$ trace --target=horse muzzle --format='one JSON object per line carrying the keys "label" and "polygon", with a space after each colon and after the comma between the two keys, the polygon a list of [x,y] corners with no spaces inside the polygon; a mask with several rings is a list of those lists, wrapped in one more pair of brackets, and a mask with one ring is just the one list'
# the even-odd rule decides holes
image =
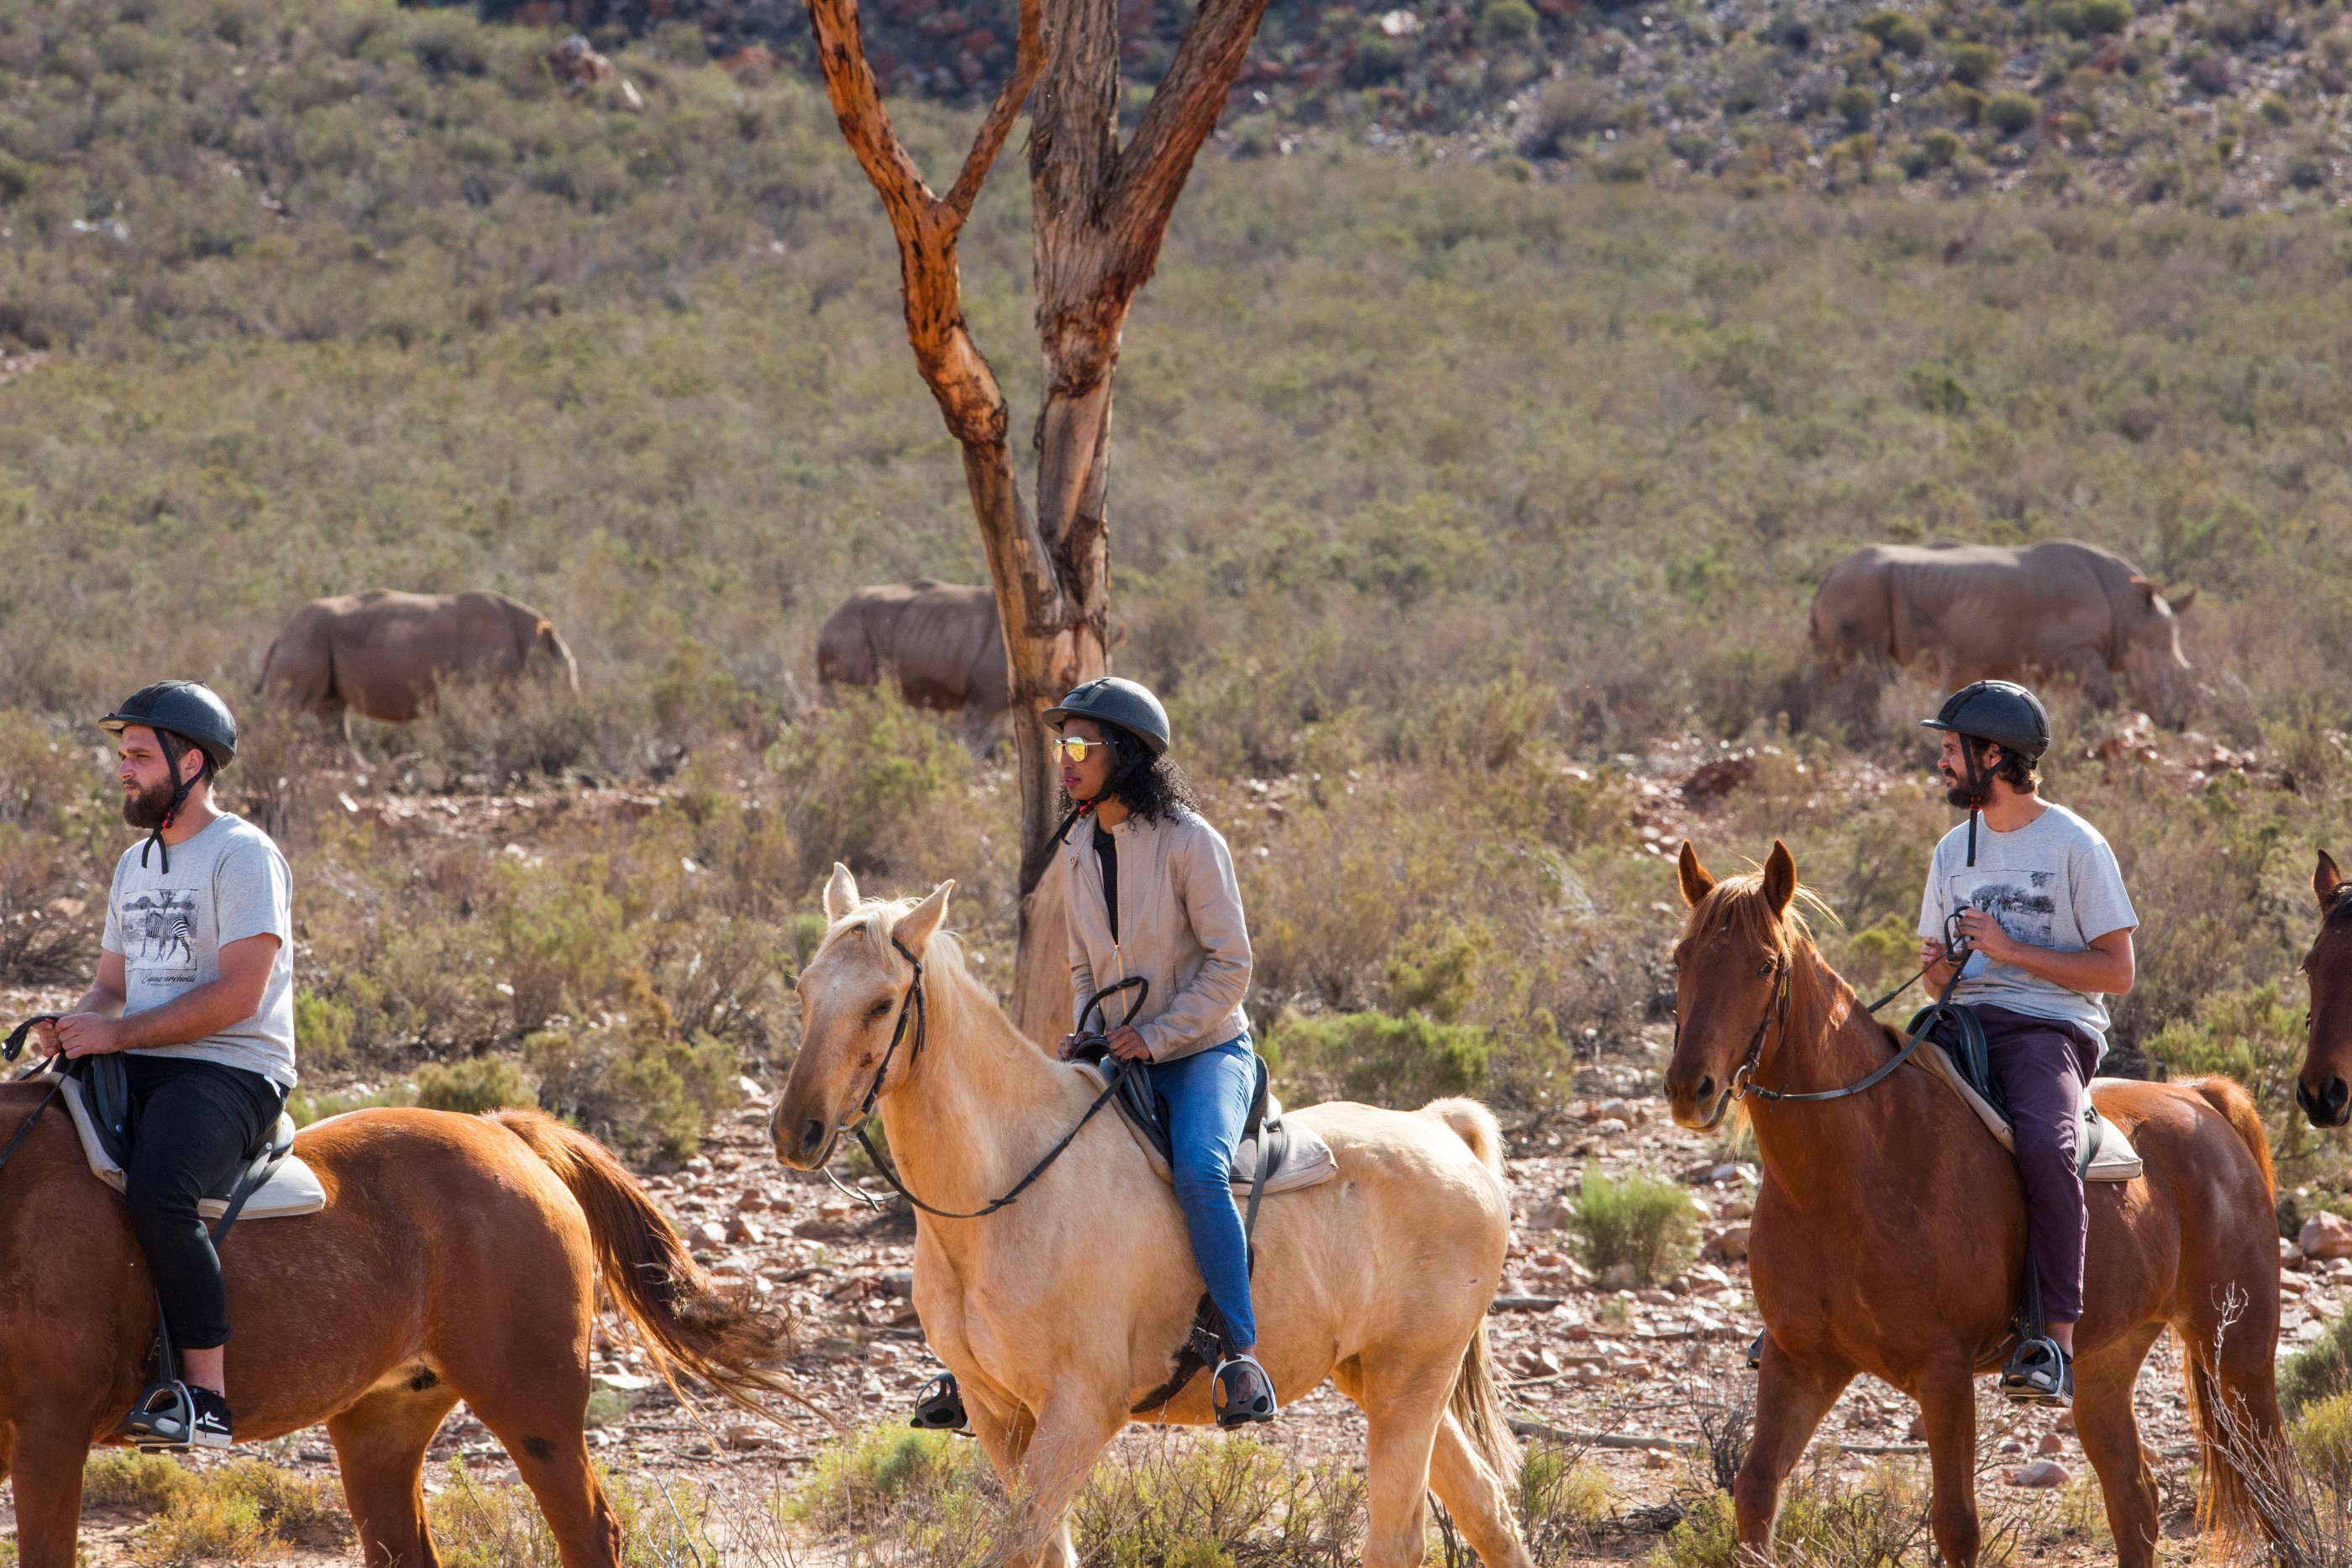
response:
{"label": "horse muzzle", "polygon": [[839,1135],[838,1125],[820,1119],[793,1113],[792,1106],[781,1104],[771,1119],[772,1142],[778,1160],[788,1167],[804,1170],[819,1170],[829,1162]]}
{"label": "horse muzzle", "polygon": [[1735,1098],[1732,1082],[1718,1082],[1712,1075],[1703,1075],[1696,1084],[1680,1092],[1668,1085],[1669,1106],[1675,1123],[1687,1129],[1704,1132],[1715,1132],[1726,1119]]}
{"label": "horse muzzle", "polygon": [[2294,1100],[2314,1126],[2323,1128],[2343,1127],[2352,1117],[2352,1089],[2341,1075],[2330,1074],[2317,1093],[2314,1093],[2303,1079],[2298,1078],[2294,1087]]}

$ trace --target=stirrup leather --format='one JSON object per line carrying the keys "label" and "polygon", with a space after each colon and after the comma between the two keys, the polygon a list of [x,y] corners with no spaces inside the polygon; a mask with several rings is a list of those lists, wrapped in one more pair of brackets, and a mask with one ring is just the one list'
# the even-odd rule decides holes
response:
{"label": "stirrup leather", "polygon": [[1270,1375],[1254,1355],[1244,1354],[1219,1360],[1213,1375],[1212,1402],[1214,1417],[1219,1427],[1229,1427],[1273,1420],[1276,1413],[1276,1396]]}
{"label": "stirrup leather", "polygon": [[153,1383],[143,1392],[121,1424],[120,1434],[134,1447],[148,1452],[184,1452],[193,1445],[196,1416],[194,1399],[186,1384],[175,1378]]}
{"label": "stirrup leather", "polygon": [[2004,1396],[2015,1402],[2058,1406],[2070,1406],[2074,1387],[2071,1359],[2053,1339],[2036,1337],[2024,1340],[2011,1355],[2000,1378],[1998,1386]]}

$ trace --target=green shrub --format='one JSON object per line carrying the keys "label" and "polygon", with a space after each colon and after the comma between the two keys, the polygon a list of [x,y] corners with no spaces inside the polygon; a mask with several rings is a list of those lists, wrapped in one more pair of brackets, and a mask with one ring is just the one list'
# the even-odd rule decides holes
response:
{"label": "green shrub", "polygon": [[1536,39],[1539,23],[1538,13],[1528,0],[1487,0],[1478,16],[1478,33],[1481,45],[1490,50],[1527,47]]}
{"label": "green shrub", "polygon": [[451,1064],[425,1063],[417,1072],[415,1103],[422,1108],[476,1114],[503,1107],[537,1104],[536,1093],[515,1062],[500,1056],[467,1059]]}
{"label": "green shrub", "polygon": [[823,1536],[887,1534],[898,1515],[943,1493],[990,1488],[994,1478],[977,1445],[948,1433],[919,1431],[898,1422],[885,1421],[821,1447],[785,1504],[788,1516]]}
{"label": "green shrub", "polygon": [[1832,97],[1832,109],[1851,131],[1858,132],[1866,129],[1876,113],[1879,99],[1874,90],[1858,85],[1848,85],[1838,89]]}
{"label": "green shrub", "polygon": [[[1838,1475],[1835,1450],[1816,1448],[1811,1467],[1790,1478],[1773,1532],[1776,1550],[1783,1559],[1823,1568],[1876,1568],[1913,1561],[1915,1552],[1924,1554],[1928,1532],[1929,1490],[1922,1467],[1898,1460],[1874,1465],[1858,1482],[1847,1482]],[[1717,1490],[1701,1500],[1649,1555],[1650,1568],[1739,1568],[1744,1560],[1738,1542],[1732,1499]]]}
{"label": "green shrub", "polygon": [[2352,1395],[2352,1313],[2338,1317],[2320,1338],[2289,1356],[2280,1364],[2277,1385],[2282,1412],[2293,1418],[2306,1407]]}
{"label": "green shrub", "polygon": [[2294,1104],[2294,1087],[2305,1056],[2307,1035],[2303,1007],[2273,980],[2252,987],[2212,992],[2196,1000],[2193,1016],[2174,1020],[2144,1043],[2144,1051],[2175,1077],[2219,1074],[2244,1086],[2263,1111],[2273,1159],[2283,1188],[2303,1184],[2328,1156],[2328,1147]]}
{"label": "green shrub", "polygon": [[2038,99],[2029,94],[2017,91],[2005,91],[1992,95],[1985,108],[1986,121],[2004,137],[2014,136],[2032,127],[2041,116],[2041,106]]}
{"label": "green shrub", "polygon": [[1571,1548],[1584,1544],[1592,1529],[1612,1513],[1612,1492],[1609,1479],[1600,1467],[1547,1440],[1537,1440],[1526,1448],[1515,1486],[1514,1511],[1531,1556],[1540,1564],[1565,1561]]}
{"label": "green shrub", "polygon": [[2305,1405],[2294,1423],[2291,1436],[2295,1453],[2305,1469],[2324,1485],[2339,1495],[2352,1495],[2352,1392],[2339,1394]]}
{"label": "green shrub", "polygon": [[1079,1562],[1112,1568],[1205,1568],[1220,1564],[1263,1563],[1298,1568],[1347,1568],[1360,1559],[1366,1518],[1365,1480],[1342,1461],[1296,1464],[1273,1446],[1234,1437],[1159,1446],[1132,1459],[1098,1465],[1073,1508],[1071,1523]]}
{"label": "green shrub", "polygon": [[1951,76],[1955,80],[1970,87],[1979,87],[2000,70],[2002,57],[2000,50],[1990,45],[1973,41],[1953,45],[1948,52]]}
{"label": "green shrub", "polygon": [[1646,1285],[1676,1278],[1696,1252],[1697,1213],[1687,1194],[1679,1186],[1635,1172],[1619,1179],[1604,1176],[1596,1163],[1587,1163],[1580,1187],[1570,1205],[1570,1229],[1577,1239],[1583,1263],[1597,1273],[1620,1264],[1631,1265],[1636,1282]]}
{"label": "green shrub", "polygon": [[2122,33],[2133,20],[2135,13],[2132,0],[2081,0],[2082,17],[2086,31],[2093,35],[2111,35]]}
{"label": "green shrub", "polygon": [[1927,156],[1932,168],[1950,168],[1965,149],[1965,141],[1952,131],[1938,127],[1925,132],[1919,139],[1917,145]]}
{"label": "green shrub", "polygon": [[83,1488],[84,1503],[150,1512],[161,1511],[194,1484],[194,1475],[170,1456],[118,1448],[93,1449],[86,1463]]}
{"label": "green shrub", "polygon": [[614,1146],[632,1153],[655,1152],[668,1159],[689,1158],[709,1120],[738,1101],[739,1063],[733,1048],[720,1040],[678,1040],[664,1035],[658,1019],[626,1026],[571,1029],[537,1033],[524,1041],[525,1058],[539,1080],[539,1103]]}
{"label": "green shrub", "polygon": [[1924,54],[1930,46],[1931,38],[1927,27],[1917,19],[1896,11],[1882,9],[1864,16],[1859,25],[1862,31],[1878,41],[1890,51],[1912,57]]}
{"label": "green shrub", "polygon": [[835,694],[831,706],[810,715],[778,738],[767,759],[787,791],[783,806],[793,838],[802,848],[802,875],[814,881],[838,859],[862,876],[908,865],[914,823],[944,798],[971,789],[971,758],[946,727],[879,689]]}
{"label": "green shrub", "polygon": [[240,1460],[200,1472],[184,1471],[165,1458],[176,1479],[154,1467],[125,1462],[100,1468],[95,1460],[86,1472],[85,1497],[94,1479],[110,1501],[161,1511],[131,1542],[130,1557],[141,1568],[196,1568],[200,1565],[241,1565],[284,1554],[295,1541],[320,1546],[341,1542],[351,1534],[349,1521],[333,1484],[257,1460]]}
{"label": "green shrub", "polygon": [[[562,1558],[534,1497],[520,1484],[485,1484],[467,1470],[461,1459],[452,1458],[441,1477],[444,1485],[426,1503],[429,1526],[446,1568],[562,1568]],[[688,1562],[715,1563],[719,1560],[703,1517],[705,1492],[672,1476],[616,1476],[600,1469],[598,1477],[619,1527],[621,1568],[665,1568]],[[759,1521],[741,1521],[756,1529]]]}
{"label": "green shrub", "polygon": [[1397,1108],[1413,1108],[1444,1096],[1477,1092],[1485,1082],[1493,1049],[1492,1036],[1484,1029],[1442,1022],[1415,1010],[1401,1018],[1377,1012],[1283,1016],[1269,1032],[1265,1054],[1304,1100],[1343,1099]]}

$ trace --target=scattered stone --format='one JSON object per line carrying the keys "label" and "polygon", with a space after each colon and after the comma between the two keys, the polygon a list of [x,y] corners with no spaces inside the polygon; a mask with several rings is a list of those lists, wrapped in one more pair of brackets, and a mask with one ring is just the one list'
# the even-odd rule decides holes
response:
{"label": "scattered stone", "polygon": [[1564,1364],[1557,1352],[1548,1346],[1534,1346],[1523,1351],[1517,1358],[1517,1364],[1522,1374],[1530,1376],[1549,1376],[1559,1375],[1564,1369]]}
{"label": "scattered stone", "polygon": [[1905,1441],[1909,1442],[1924,1442],[1927,1435],[1923,1412],[1915,1412],[1906,1430]]}
{"label": "scattered stone", "polygon": [[2036,1451],[2039,1455],[2046,1457],[2058,1455],[2063,1451],[2064,1446],[2063,1438],[2053,1432],[2043,1436],[2036,1446]]}
{"label": "scattered stone", "polygon": [[1703,1249],[1703,1255],[1709,1260],[1724,1262],[1744,1261],[1748,1257],[1749,1226],[1742,1223],[1724,1227],[1709,1235]]}
{"label": "scattered stone", "polygon": [[728,1228],[715,1221],[705,1220],[695,1224],[689,1231],[689,1240],[698,1245],[716,1249],[725,1246],[729,1239]]}
{"label": "scattered stone", "polygon": [[2323,1211],[2313,1215],[2304,1223],[2298,1243],[2305,1257],[2329,1260],[2352,1258],[2352,1223],[2333,1213]]}
{"label": "scattered stone", "polygon": [[579,87],[593,86],[614,79],[617,73],[609,58],[597,51],[583,35],[574,34],[565,38],[550,50],[546,57],[550,68],[560,79]]}
{"label": "scattered stone", "polygon": [[1635,1274],[1633,1265],[1622,1262],[1609,1266],[1600,1274],[1599,1283],[1603,1290],[1613,1291],[1629,1290],[1635,1284]]}
{"label": "scattered stone", "polygon": [[1526,1228],[1536,1231],[1554,1231],[1567,1229],[1570,1220],[1570,1212],[1565,1205],[1556,1202],[1541,1202],[1529,1207],[1525,1218]]}
{"label": "scattered stone", "polygon": [[912,1269],[896,1269],[884,1271],[878,1279],[887,1294],[899,1300],[911,1301],[914,1285],[914,1274]]}
{"label": "scattered stone", "polygon": [[1619,1117],[1612,1116],[1604,1118],[1594,1124],[1593,1131],[1600,1136],[1612,1136],[1630,1131],[1630,1124]]}
{"label": "scattered stone", "polygon": [[1717,758],[1697,767],[1681,784],[1680,791],[1686,800],[1696,803],[1723,797],[1753,779],[1757,766],[1752,749]]}
{"label": "scattered stone", "polygon": [[2280,1240],[2280,1260],[2283,1268],[2292,1268],[2300,1265],[2305,1260],[2305,1255],[2297,1241],[2282,1237]]}
{"label": "scattered stone", "polygon": [[2031,1490],[2053,1490],[2065,1488],[2073,1479],[2072,1474],[2064,1466],[2046,1458],[2029,1462],[2010,1474],[2008,1479],[2010,1486]]}
{"label": "scattered stone", "polygon": [[2062,1413],[2054,1424],[2053,1430],[2061,1435],[2074,1435],[2076,1430],[2075,1418],[2073,1411],[2070,1409]]}
{"label": "scattered stone", "polygon": [[765,1238],[761,1227],[739,1211],[729,1221],[722,1233],[725,1240],[732,1244],[756,1247],[764,1244]]}
{"label": "scattered stone", "polygon": [[1634,1299],[1645,1304],[1656,1306],[1670,1306],[1675,1304],[1677,1299],[1668,1291],[1653,1287],[1637,1290]]}

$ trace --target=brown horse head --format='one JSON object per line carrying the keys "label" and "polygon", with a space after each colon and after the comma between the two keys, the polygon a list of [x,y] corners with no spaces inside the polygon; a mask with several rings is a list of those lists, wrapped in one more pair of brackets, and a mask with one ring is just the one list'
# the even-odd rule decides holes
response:
{"label": "brown horse head", "polygon": [[1691,912],[1675,955],[1677,970],[1676,1041],[1664,1081],[1672,1114],[1681,1126],[1711,1130],[1728,1111],[1737,1080],[1779,1006],[1806,929],[1792,907],[1799,887],[1793,858],[1784,843],[1777,841],[1762,872],[1717,881],[1702,865],[1687,840],[1678,859],[1682,891]]}
{"label": "brown horse head", "polygon": [[[825,1164],[845,1124],[856,1118],[884,1066],[916,973],[905,953],[924,956],[942,921],[953,882],[943,883],[921,903],[862,901],[855,879],[845,867],[836,864],[824,894],[829,933],[797,982],[802,1009],[802,1044],[770,1126],[778,1160],[794,1168],[815,1169]],[[910,1013],[887,1071],[890,1086],[903,1082],[917,1051],[917,1019]]]}
{"label": "brown horse head", "polygon": [[2309,1029],[2305,1060],[2295,1086],[2294,1098],[2315,1126],[2343,1127],[2352,1115],[2352,883],[2347,883],[2330,855],[2319,852],[2312,885],[2324,918],[2319,931],[2302,964],[2310,988]]}

